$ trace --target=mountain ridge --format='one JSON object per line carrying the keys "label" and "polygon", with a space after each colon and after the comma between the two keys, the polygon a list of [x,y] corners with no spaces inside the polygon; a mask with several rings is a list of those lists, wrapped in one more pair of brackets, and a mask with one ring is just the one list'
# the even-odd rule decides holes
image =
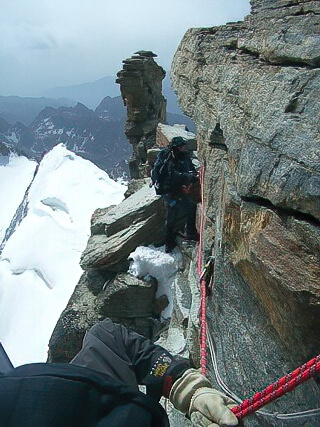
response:
{"label": "mountain ridge", "polygon": [[31,97],[9,96],[0,96],[0,120],[3,119],[8,122],[12,125],[18,121],[22,123],[27,126],[31,124],[31,123],[39,113],[40,111],[49,106],[56,108],[63,106],[71,106],[76,105],[74,101],[63,98],[56,99],[43,97]]}
{"label": "mountain ridge", "polygon": [[[127,139],[124,130],[126,115],[126,108],[121,97],[114,97],[106,96],[94,110],[79,102],[71,106],[61,105],[57,107],[49,105],[40,110],[28,126],[23,120],[10,124],[6,119],[1,117],[0,110],[0,143],[4,144],[11,149],[16,149],[25,153],[28,158],[41,159],[42,155],[61,142],[65,144],[68,149],[91,161],[115,178],[128,174],[127,161],[132,153],[132,148]],[[185,116],[179,114],[167,113],[167,120],[168,124],[186,124],[191,131],[195,128],[193,122]],[[37,104],[38,99],[34,99]]]}
{"label": "mountain ridge", "polygon": [[[116,82],[116,77],[112,76],[107,76],[92,82],[87,82],[75,85],[67,86],[62,86],[50,89],[44,92],[44,95],[54,99],[66,99],[73,100],[76,102],[80,102],[92,109],[96,109],[107,95],[112,98],[115,98],[121,95],[119,86]],[[169,74],[168,72],[163,81],[163,94],[167,101],[167,111],[170,113],[183,114],[178,104],[176,95],[172,87]]]}

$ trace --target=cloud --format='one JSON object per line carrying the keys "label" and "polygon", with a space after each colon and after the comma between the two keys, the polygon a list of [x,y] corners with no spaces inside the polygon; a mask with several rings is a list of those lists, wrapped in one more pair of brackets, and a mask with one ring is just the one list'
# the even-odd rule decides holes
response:
{"label": "cloud", "polygon": [[43,28],[35,27],[29,25],[21,27],[19,32],[17,33],[17,37],[16,42],[21,49],[33,50],[44,49],[54,49],[59,47],[59,44],[57,40],[54,35],[50,33],[47,29]]}
{"label": "cloud", "polygon": [[159,3],[148,0],[54,0],[11,0],[1,5],[0,26],[0,95],[17,94],[31,95],[49,87],[93,81],[108,75],[114,75],[122,68],[122,60],[130,56],[137,50],[151,50],[158,54],[158,63],[168,70],[174,53],[181,39],[188,28],[221,25],[228,21],[240,20],[250,11],[249,0],[163,0]]}

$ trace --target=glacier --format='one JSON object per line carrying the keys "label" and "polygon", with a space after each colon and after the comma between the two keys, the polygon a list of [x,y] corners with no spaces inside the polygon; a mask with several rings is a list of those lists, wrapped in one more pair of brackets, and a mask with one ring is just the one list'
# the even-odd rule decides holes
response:
{"label": "glacier", "polygon": [[12,233],[2,245],[3,249],[0,258],[0,339],[12,362],[16,366],[26,363],[46,361],[49,339],[59,317],[66,305],[82,273],[79,263],[80,257],[86,245],[90,232],[90,218],[96,208],[118,204],[123,200],[127,185],[116,182],[91,162],[83,159],[66,149],[63,144],[59,144],[43,157],[38,168],[36,162],[13,155],[8,158],[0,157],[0,231],[0,242],[4,237],[11,220],[23,198],[26,198],[25,213]]}

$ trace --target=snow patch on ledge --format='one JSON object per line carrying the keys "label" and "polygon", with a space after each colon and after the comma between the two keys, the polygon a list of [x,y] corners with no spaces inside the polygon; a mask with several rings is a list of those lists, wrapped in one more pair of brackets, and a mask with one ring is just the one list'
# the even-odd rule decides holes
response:
{"label": "snow patch on ledge", "polygon": [[132,261],[129,269],[129,273],[137,277],[142,278],[148,275],[150,275],[156,278],[158,282],[158,287],[156,297],[160,297],[162,295],[167,295],[169,301],[169,305],[162,313],[162,318],[167,319],[171,317],[173,306],[173,292],[172,292],[174,281],[178,272],[181,267],[182,260],[182,256],[180,252],[177,248],[170,254],[166,253],[164,246],[157,248],[153,246],[148,247],[138,246],[137,249],[128,256]]}

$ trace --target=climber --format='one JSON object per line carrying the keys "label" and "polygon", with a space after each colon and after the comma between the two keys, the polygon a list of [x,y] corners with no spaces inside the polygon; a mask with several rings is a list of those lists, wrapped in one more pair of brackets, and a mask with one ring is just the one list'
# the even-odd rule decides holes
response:
{"label": "climber", "polygon": [[162,175],[160,180],[161,189],[161,193],[157,192],[157,194],[162,194],[167,210],[165,227],[166,231],[165,241],[166,247],[166,252],[172,252],[176,244],[177,226],[182,219],[182,226],[186,225],[186,232],[185,239],[191,241],[199,241],[199,235],[195,225],[197,201],[194,195],[194,189],[198,180],[197,173],[190,156],[189,152],[185,150],[186,142],[182,137],[174,137],[168,147],[161,150],[157,158],[151,176],[154,183],[158,180],[157,171],[161,164]]}
{"label": "climber", "polygon": [[[230,409],[235,404],[226,396],[212,388],[208,379],[190,367],[186,360],[176,358],[163,348],[154,344],[149,340],[114,323],[109,319],[105,319],[92,327],[85,336],[82,348],[69,364],[59,364],[39,363],[20,366],[0,376],[0,405],[1,409],[0,426],[13,427],[32,427],[36,426],[57,427],[76,427],[97,426],[101,427],[142,426],[169,426],[167,415],[158,401],[161,395],[168,397],[175,407],[190,418],[194,425],[210,426],[235,426],[239,422]],[[147,395],[138,390],[138,384],[146,385]]]}

